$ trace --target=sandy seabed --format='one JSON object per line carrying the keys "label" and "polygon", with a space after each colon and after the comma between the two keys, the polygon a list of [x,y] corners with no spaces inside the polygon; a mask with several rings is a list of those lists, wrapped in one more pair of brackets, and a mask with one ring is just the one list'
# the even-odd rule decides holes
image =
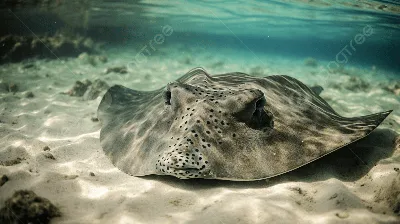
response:
{"label": "sandy seabed", "polygon": [[[52,219],[51,223],[297,223],[400,223],[400,140],[398,134],[400,130],[400,96],[384,88],[395,81],[395,75],[378,68],[358,68],[349,66],[333,74],[327,73],[325,66],[328,62],[320,62],[305,65],[303,60],[274,57],[270,55],[244,56],[227,50],[212,54],[202,49],[190,50],[184,46],[170,46],[170,50],[160,49],[145,62],[132,67],[132,61],[136,52],[122,49],[114,49],[107,52],[108,62],[91,65],[84,57],[71,59],[49,60],[35,60],[28,62],[7,64],[0,66],[0,79],[2,83],[15,83],[19,89],[14,93],[8,92],[3,88],[0,93],[0,176],[5,175],[9,178],[0,188],[0,208],[16,190],[27,189],[49,200],[60,209],[62,216]],[[102,95],[93,100],[85,100],[81,97],[74,97],[64,93],[71,89],[76,81],[102,79],[110,85],[117,84],[140,90],[154,90],[181,76],[191,69],[200,66],[212,74],[240,71],[260,76],[283,74],[295,77],[309,85],[319,84],[325,89],[321,95],[342,116],[359,116],[394,109],[391,115],[367,138],[331,154],[319,160],[287,174],[263,181],[240,182],[205,180],[182,180],[172,177],[151,176],[139,178],[130,176],[116,169],[104,154],[99,142],[100,122],[96,121],[96,111]],[[128,65],[128,74],[104,73],[108,67]]]}

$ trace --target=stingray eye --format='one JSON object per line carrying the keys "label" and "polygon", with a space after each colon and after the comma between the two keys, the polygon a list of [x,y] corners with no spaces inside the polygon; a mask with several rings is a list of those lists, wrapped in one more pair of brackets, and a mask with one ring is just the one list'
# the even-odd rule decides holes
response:
{"label": "stingray eye", "polygon": [[264,107],[266,103],[266,100],[264,96],[263,97],[257,100],[255,104],[256,110],[262,110]]}
{"label": "stingray eye", "polygon": [[165,100],[165,104],[167,105],[171,105],[171,98],[172,94],[170,90],[166,90],[168,91],[165,91],[164,96]]}
{"label": "stingray eye", "polygon": [[259,95],[259,96],[248,103],[247,104],[242,110],[237,112],[233,114],[238,120],[245,123],[249,127],[253,129],[267,131],[273,129],[273,116],[271,112],[266,108],[264,107],[268,104],[264,95]]}
{"label": "stingray eye", "polygon": [[263,109],[266,104],[266,100],[264,96],[262,97],[255,102],[255,109],[253,113],[253,116],[258,117],[262,114]]}

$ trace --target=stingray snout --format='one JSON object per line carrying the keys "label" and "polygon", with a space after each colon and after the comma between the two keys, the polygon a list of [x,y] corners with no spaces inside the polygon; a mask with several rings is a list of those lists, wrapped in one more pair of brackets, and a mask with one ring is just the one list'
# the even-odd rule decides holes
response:
{"label": "stingray snout", "polygon": [[161,155],[157,163],[157,169],[162,173],[166,175],[170,175],[175,176],[182,179],[194,178],[203,177],[203,178],[207,176],[208,164],[209,163],[204,155],[197,149],[190,149],[178,148]]}

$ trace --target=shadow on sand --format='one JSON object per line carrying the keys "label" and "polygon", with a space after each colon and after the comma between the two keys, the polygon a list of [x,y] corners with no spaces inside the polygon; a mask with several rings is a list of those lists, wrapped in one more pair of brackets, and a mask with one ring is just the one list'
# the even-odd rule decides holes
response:
{"label": "shadow on sand", "polygon": [[190,190],[198,190],[218,187],[241,188],[265,188],[277,184],[292,181],[311,182],[327,180],[327,179],[334,178],[344,181],[356,181],[364,176],[378,163],[386,163],[391,161],[386,159],[391,157],[396,149],[395,141],[398,134],[390,129],[376,129],[368,136],[319,159],[295,170],[279,176],[264,180],[252,181],[230,181],[218,180],[196,179],[183,180],[170,176],[162,176],[152,175],[141,178],[160,181],[174,187]]}

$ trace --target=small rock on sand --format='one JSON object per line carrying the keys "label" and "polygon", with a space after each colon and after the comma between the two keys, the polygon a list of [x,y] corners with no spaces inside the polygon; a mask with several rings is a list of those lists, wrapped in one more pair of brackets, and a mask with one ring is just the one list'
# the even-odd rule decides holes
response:
{"label": "small rock on sand", "polygon": [[93,100],[97,98],[101,93],[103,91],[107,90],[109,87],[107,83],[99,79],[96,79],[87,89],[83,96],[84,100]]}
{"label": "small rock on sand", "polygon": [[3,166],[11,166],[21,163],[22,160],[23,162],[24,158],[23,158],[17,157],[19,158],[2,161],[0,161],[0,165]]}
{"label": "small rock on sand", "polygon": [[262,67],[258,66],[251,68],[250,73],[251,75],[258,76],[263,76],[264,74],[264,69]]}
{"label": "small rock on sand", "polygon": [[66,93],[71,96],[83,96],[86,91],[91,84],[92,84],[91,81],[87,80],[83,80],[85,81],[76,81],[74,85],[71,90],[70,90]]}
{"label": "small rock on sand", "polygon": [[317,60],[315,58],[309,57],[310,58],[306,58],[304,62],[304,65],[311,67],[317,67],[318,65]]}
{"label": "small rock on sand", "polygon": [[218,68],[223,66],[224,64],[224,62],[220,61],[214,63],[210,66],[213,68]]}
{"label": "small rock on sand", "polygon": [[340,218],[343,219],[350,217],[349,216],[349,214],[347,212],[343,211],[339,212],[338,211],[335,215]]}
{"label": "small rock on sand", "polygon": [[337,198],[338,194],[336,193],[335,193],[328,199],[331,200],[335,198]]}
{"label": "small rock on sand", "polygon": [[105,56],[104,55],[100,55],[99,57],[98,55],[98,60],[103,63],[106,63],[108,60],[109,59]]}
{"label": "small rock on sand", "polygon": [[0,223],[41,223],[45,224],[49,223],[52,218],[61,216],[61,213],[58,208],[51,203],[48,199],[37,196],[33,191],[27,190],[19,190],[14,193],[14,195],[5,201],[5,206],[0,211]]}
{"label": "small rock on sand", "polygon": [[26,98],[33,98],[34,96],[34,94],[30,91],[28,92],[26,92],[25,95]]}
{"label": "small rock on sand", "polygon": [[91,55],[87,54],[89,53],[83,52],[85,53],[81,53],[78,57],[78,59],[79,59],[85,63],[87,63],[93,66],[96,66],[97,64],[95,58],[96,60],[95,56]]}
{"label": "small rock on sand", "polygon": [[387,91],[392,93],[398,96],[400,96],[400,81],[394,81],[396,82],[392,82],[386,85],[384,84],[382,84],[382,88]]}
{"label": "small rock on sand", "polygon": [[3,175],[0,180],[0,187],[4,185],[9,179],[6,175]]}
{"label": "small rock on sand", "polygon": [[36,67],[35,66],[35,64],[31,63],[26,64],[22,65],[23,70],[24,69],[28,69]]}
{"label": "small rock on sand", "polygon": [[56,160],[54,156],[52,156],[54,155],[48,152],[47,152],[45,153],[44,154],[44,155],[47,159]]}
{"label": "small rock on sand", "polygon": [[359,77],[355,76],[348,76],[344,79],[337,83],[331,84],[332,87],[338,89],[346,89],[352,91],[358,92],[359,91],[367,91],[371,87],[369,83],[363,79]]}
{"label": "small rock on sand", "polygon": [[109,88],[108,84],[104,81],[97,79],[92,82],[91,81],[86,79],[87,80],[80,81],[76,81],[72,89],[66,92],[67,95],[78,97],[83,97],[84,100],[93,100],[97,98],[102,92],[107,90]]}
{"label": "small rock on sand", "polygon": [[112,72],[116,73],[125,74],[128,72],[127,69],[127,67],[125,66],[119,66],[115,67],[111,67],[106,69],[105,73],[108,74]]}
{"label": "small rock on sand", "polygon": [[13,92],[13,93],[17,92],[19,88],[18,88],[17,84],[13,83],[9,83],[8,85],[7,83],[7,88],[8,92]]}
{"label": "small rock on sand", "polygon": [[66,175],[63,177],[67,180],[71,180],[75,179],[79,177],[79,175]]}

